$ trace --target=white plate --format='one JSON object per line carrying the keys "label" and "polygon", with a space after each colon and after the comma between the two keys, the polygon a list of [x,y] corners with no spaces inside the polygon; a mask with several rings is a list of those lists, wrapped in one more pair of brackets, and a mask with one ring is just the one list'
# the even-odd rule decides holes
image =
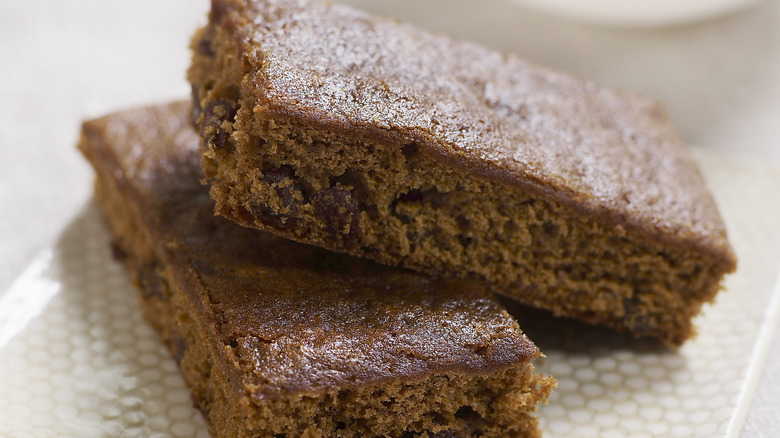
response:
{"label": "white plate", "polygon": [[620,26],[660,26],[677,25],[707,19],[734,12],[757,3],[762,0],[514,0],[529,7],[569,18],[591,22]]}
{"label": "white plate", "polygon": [[[780,192],[780,172],[702,153],[697,154],[723,212],[739,259],[739,271],[728,278],[725,290],[697,321],[700,335],[675,353],[591,327],[554,321],[524,320],[522,324],[548,357],[538,364],[542,371],[554,375],[560,383],[548,404],[540,409],[541,425],[547,437],[737,436],[753,392],[780,308],[780,292],[772,293],[780,260],[780,233],[776,233],[780,210],[766,203]],[[68,227],[57,242],[30,267],[0,299],[0,436],[67,437],[140,436],[208,437],[203,420],[191,404],[189,394],[176,367],[150,327],[143,321],[136,294],[121,267],[110,259],[107,235],[95,206],[91,204]]]}

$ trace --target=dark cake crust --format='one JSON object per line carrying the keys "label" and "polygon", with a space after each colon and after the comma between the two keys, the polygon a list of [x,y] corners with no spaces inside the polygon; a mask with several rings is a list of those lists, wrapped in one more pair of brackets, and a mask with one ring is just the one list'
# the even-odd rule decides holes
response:
{"label": "dark cake crust", "polygon": [[190,73],[196,105],[195,121],[203,138],[204,162],[217,212],[243,225],[267,230],[293,239],[437,275],[483,278],[498,292],[530,304],[678,346],[693,333],[690,320],[717,292],[722,275],[735,269],[735,260],[715,205],[690,154],[661,105],[650,98],[602,86],[507,55],[337,5],[287,0],[213,0],[210,22],[194,39],[194,58]]}
{"label": "dark cake crust", "polygon": [[117,114],[85,123],[80,147],[98,172],[97,195],[114,236],[114,245],[143,290],[142,299],[146,314],[178,361],[198,407],[202,410],[214,436],[461,436],[538,436],[536,420],[528,414],[547,396],[555,381],[534,373],[531,361],[541,354],[502,307],[477,283],[435,279],[310,247],[245,228],[213,215],[213,202],[200,182],[198,140],[188,123],[189,106],[181,103]]}

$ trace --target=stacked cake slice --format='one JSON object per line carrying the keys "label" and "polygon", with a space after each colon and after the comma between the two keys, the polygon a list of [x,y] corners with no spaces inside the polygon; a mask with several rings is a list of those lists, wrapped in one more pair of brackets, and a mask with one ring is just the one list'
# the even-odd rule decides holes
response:
{"label": "stacked cake slice", "polygon": [[601,86],[506,55],[338,5],[301,0],[213,0],[208,24],[193,39],[192,100],[111,115],[84,123],[80,147],[97,172],[96,195],[113,235],[114,254],[126,265],[140,288],[144,311],[176,359],[213,436],[223,437],[471,437],[539,436],[534,409],[547,398],[556,381],[535,372],[532,362],[542,354],[491,294],[497,292],[522,303],[676,347],[693,335],[692,319],[718,291],[722,277],[736,266],[720,217],[691,156],[660,105],[649,98]]}
{"label": "stacked cake slice", "polygon": [[213,202],[200,182],[198,139],[189,123],[190,104],[180,103],[112,115],[85,123],[80,147],[97,172],[96,194],[114,237],[114,248],[141,288],[144,311],[179,364],[198,408],[202,411],[214,437],[538,436],[537,419],[529,415],[554,387],[554,380],[535,373],[531,362],[541,354],[504,309],[480,284],[458,280],[436,279],[321,250],[245,228],[213,215]]}
{"label": "stacked cake slice", "polygon": [[435,275],[480,279],[497,292],[530,305],[678,346],[693,334],[691,320],[718,291],[723,275],[736,267],[718,211],[687,148],[660,105],[647,97],[601,86],[526,61],[338,5],[292,0],[214,0],[209,25],[194,38],[194,60],[189,76],[193,84],[197,126],[203,137],[204,165],[218,213],[244,225],[307,243]]}

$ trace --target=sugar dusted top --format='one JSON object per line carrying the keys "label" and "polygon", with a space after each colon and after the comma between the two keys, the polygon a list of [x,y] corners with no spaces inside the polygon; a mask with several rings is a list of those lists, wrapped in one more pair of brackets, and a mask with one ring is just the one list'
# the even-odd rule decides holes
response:
{"label": "sugar dusted top", "polygon": [[718,211],[684,142],[659,103],[644,96],[602,86],[505,54],[360,12],[345,6],[297,0],[213,0],[212,19],[232,28],[249,69],[244,92],[256,92],[257,112],[311,124],[350,136],[370,138],[399,146],[415,142],[422,152],[472,173],[522,188],[552,201],[562,203],[612,225],[635,230],[668,243],[699,247],[723,264],[735,264]]}

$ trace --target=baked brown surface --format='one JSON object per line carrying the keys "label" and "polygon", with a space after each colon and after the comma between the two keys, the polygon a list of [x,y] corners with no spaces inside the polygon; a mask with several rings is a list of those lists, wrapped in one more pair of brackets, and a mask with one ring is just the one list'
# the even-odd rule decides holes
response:
{"label": "baked brown surface", "polygon": [[218,213],[243,225],[266,230],[296,240],[432,274],[483,279],[497,291],[531,305],[678,346],[693,334],[691,319],[718,292],[723,274],[735,270],[735,259],[715,205],[690,154],[661,105],[647,97],[599,85],[508,55],[357,11],[343,5],[285,0],[213,0],[209,24],[193,39],[194,62],[189,72],[196,108],[193,116],[203,139],[204,165]]}
{"label": "baked brown surface", "polygon": [[538,436],[537,420],[529,414],[548,396],[555,381],[534,372],[531,362],[541,354],[508,314],[480,285],[464,281],[435,279],[310,247],[242,227],[213,214],[213,202],[200,182],[198,138],[190,126],[190,104],[176,104],[124,112],[84,123],[80,148],[97,170],[96,193],[114,237],[115,255],[126,263],[141,289],[145,313],[176,358],[214,437],[321,436],[363,437],[378,436]]}

